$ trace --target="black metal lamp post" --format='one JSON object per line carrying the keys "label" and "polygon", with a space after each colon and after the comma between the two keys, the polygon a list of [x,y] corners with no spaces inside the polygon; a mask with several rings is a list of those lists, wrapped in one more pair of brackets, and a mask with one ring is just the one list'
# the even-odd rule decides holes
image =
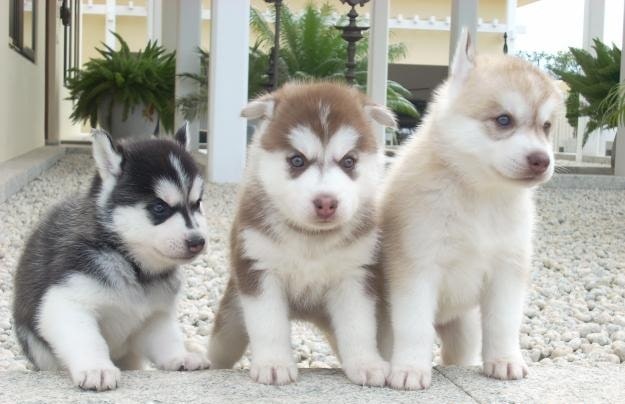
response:
{"label": "black metal lamp post", "polygon": [[356,42],[363,38],[362,32],[368,29],[370,27],[361,27],[357,26],[356,21],[358,14],[355,9],[356,5],[364,6],[369,0],[339,0],[343,3],[346,3],[351,6],[351,10],[348,12],[349,22],[348,26],[338,26],[335,28],[342,30],[342,38],[348,42],[347,53],[346,73],[345,74],[346,79],[349,84],[353,84],[355,80],[355,68],[356,64],[355,62]]}
{"label": "black metal lamp post", "polygon": [[504,54],[508,54],[508,36],[507,32],[504,32],[503,39],[504,39],[503,52]]}
{"label": "black metal lamp post", "polygon": [[64,38],[63,42],[64,46],[63,59],[63,77],[66,82],[69,77],[69,70],[71,63],[71,50],[70,41],[71,15],[71,10],[68,4],[68,0],[63,0],[63,1],[60,7],[60,17],[62,24],[64,28]]}
{"label": "black metal lamp post", "polygon": [[282,0],[264,0],[268,3],[273,3],[275,8],[275,17],[274,40],[274,44],[271,50],[271,54],[269,60],[267,74],[267,81],[264,88],[269,92],[276,90],[278,82],[278,75],[279,61],[278,63],[280,44],[280,13],[282,2]]}

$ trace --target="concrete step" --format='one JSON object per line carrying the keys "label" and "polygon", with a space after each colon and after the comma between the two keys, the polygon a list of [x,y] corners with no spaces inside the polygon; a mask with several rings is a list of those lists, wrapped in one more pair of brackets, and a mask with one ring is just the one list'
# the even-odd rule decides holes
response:
{"label": "concrete step", "polygon": [[15,158],[0,163],[0,204],[32,180],[38,177],[42,173],[58,161],[65,153],[65,148],[60,146],[44,146],[31,151]]}
{"label": "concrete step", "polygon": [[505,382],[486,378],[475,368],[439,367],[434,370],[432,388],[424,391],[398,391],[387,388],[373,388],[358,386],[350,383],[338,369],[301,369],[299,381],[292,385],[276,387],[257,384],[251,381],[246,371],[229,370],[190,372],[171,372],[151,371],[123,372],[120,388],[114,391],[99,393],[82,391],[72,386],[68,376],[64,373],[48,372],[0,372],[0,403],[286,403],[471,403],[510,402],[529,403],[533,402],[566,403],[625,403],[625,365],[603,365],[597,366],[567,365],[563,366],[535,366],[530,369],[530,375],[526,380]]}

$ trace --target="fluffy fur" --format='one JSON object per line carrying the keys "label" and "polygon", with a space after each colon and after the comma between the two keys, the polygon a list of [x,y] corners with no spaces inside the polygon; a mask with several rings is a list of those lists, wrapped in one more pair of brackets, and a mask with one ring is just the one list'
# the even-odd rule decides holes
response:
{"label": "fluffy fur", "polygon": [[312,321],[327,333],[330,342],[340,358],[346,375],[357,384],[384,385],[389,366],[380,356],[376,347],[375,296],[369,285],[378,239],[374,210],[374,200],[382,167],[382,150],[371,129],[371,119],[386,125],[394,125],[394,117],[383,107],[372,104],[355,89],[335,84],[289,84],[278,91],[251,102],[243,111],[243,116],[261,119],[252,145],[231,238],[231,278],[217,314],[209,349],[210,360],[216,368],[229,368],[240,358],[249,342],[252,354],[250,374],[255,381],[268,384],[286,384],[296,380],[297,368],[291,352],[290,318]]}
{"label": "fluffy fur", "polygon": [[202,191],[202,180],[191,157],[184,149],[186,133],[177,134],[178,143],[168,140],[148,140],[117,147],[106,134],[97,131],[94,136],[93,153],[98,170],[88,194],[71,198],[54,207],[35,230],[27,242],[15,276],[14,322],[17,336],[25,354],[37,368],[42,370],[67,369],[76,385],[84,389],[105,390],[117,388],[120,378],[120,369],[141,369],[145,360],[164,370],[193,370],[208,367],[208,361],[200,354],[187,351],[176,317],[175,307],[181,281],[177,265],[188,262],[203,250],[206,229],[199,202]]}
{"label": "fluffy fur", "polygon": [[465,31],[455,57],[448,80],[439,88],[420,129],[406,145],[390,172],[381,203],[383,243],[383,265],[389,293],[392,327],[384,338],[387,345],[392,345],[389,383],[394,389],[426,389],[431,383],[432,347],[437,331],[442,343],[442,359],[445,364],[469,365],[479,363],[480,351],[485,375],[501,379],[520,379],[528,373],[521,354],[518,339],[532,250],[533,187],[551,178],[554,166],[549,137],[550,122],[562,109],[562,96],[548,75],[520,59],[504,56],[475,56],[471,42]]}

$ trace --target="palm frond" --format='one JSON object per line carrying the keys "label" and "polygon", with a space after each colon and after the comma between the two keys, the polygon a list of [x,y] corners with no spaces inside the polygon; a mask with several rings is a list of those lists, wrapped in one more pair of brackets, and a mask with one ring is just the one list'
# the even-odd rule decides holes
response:
{"label": "palm frond", "polygon": [[[570,48],[570,52],[579,66],[579,70],[569,70],[562,68],[553,68],[553,72],[569,86],[570,91],[566,104],[568,122],[573,123],[580,116],[588,117],[589,121],[583,134],[585,143],[590,133],[598,128],[615,128],[622,119],[621,113],[625,112],[625,107],[621,110],[622,95],[619,89],[620,63],[621,51],[614,46],[610,47],[595,38],[593,48],[595,52],[594,55],[584,49]],[[583,97],[583,102],[579,102],[579,96]]]}

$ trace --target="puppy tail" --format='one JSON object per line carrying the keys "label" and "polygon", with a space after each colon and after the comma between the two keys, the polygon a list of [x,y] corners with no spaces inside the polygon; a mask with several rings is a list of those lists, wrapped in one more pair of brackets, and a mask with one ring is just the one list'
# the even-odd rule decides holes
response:
{"label": "puppy tail", "polygon": [[230,279],[216,315],[212,334],[209,345],[209,350],[208,354],[212,369],[226,369],[230,368],[241,358],[245,351],[249,341],[245,325],[241,306],[237,294],[233,279]]}

